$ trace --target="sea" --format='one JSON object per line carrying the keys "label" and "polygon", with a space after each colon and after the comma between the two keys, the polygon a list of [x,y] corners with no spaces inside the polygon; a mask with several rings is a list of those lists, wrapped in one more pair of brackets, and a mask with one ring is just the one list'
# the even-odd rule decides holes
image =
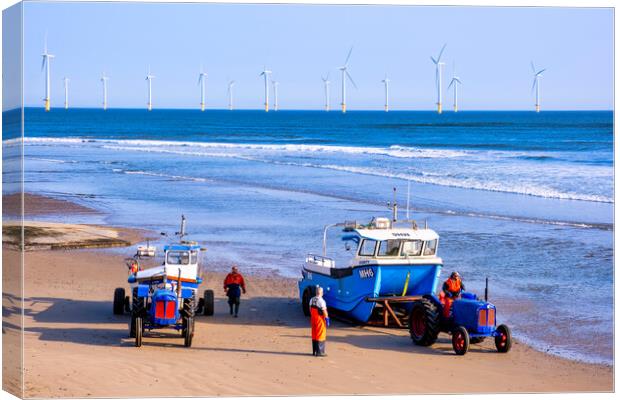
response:
{"label": "sea", "polygon": [[[390,216],[389,202],[398,204],[400,218],[411,218],[437,231],[441,238],[438,252],[444,262],[442,280],[455,270],[462,274],[467,289],[483,295],[486,277],[489,281],[489,300],[498,306],[498,321],[509,325],[517,339],[543,352],[591,363],[613,365],[613,258],[614,161],[613,157],[613,111],[474,112],[374,111],[327,112],[321,111],[187,110],[85,109],[53,109],[48,114],[37,108],[24,109],[24,191],[74,201],[101,210],[102,214],[59,217],[68,222],[98,223],[143,228],[172,235],[179,230],[180,215],[186,216],[189,237],[207,246],[203,259],[206,268],[226,270],[236,263],[242,271],[298,277],[306,254],[321,252],[323,228],[328,224],[353,220],[366,223],[376,216]],[[351,258],[334,230],[328,241],[328,253],[340,264]],[[19,146],[19,139],[6,139],[4,146]]]}

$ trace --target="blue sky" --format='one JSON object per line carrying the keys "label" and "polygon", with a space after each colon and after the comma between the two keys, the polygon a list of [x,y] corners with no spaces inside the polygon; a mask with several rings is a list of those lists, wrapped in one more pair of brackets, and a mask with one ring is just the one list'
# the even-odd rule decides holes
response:
{"label": "blue sky", "polygon": [[[64,100],[62,77],[70,77],[70,102],[72,106],[99,107],[102,101],[100,77],[104,70],[109,77],[108,107],[146,107],[147,91],[145,77],[149,64],[155,77],[153,84],[154,108],[197,108],[201,99],[197,79],[201,63],[207,72],[207,108],[224,108],[227,103],[227,80],[235,79],[235,107],[261,109],[263,100],[263,83],[259,75],[264,65],[274,71],[273,77],[280,82],[279,97],[281,109],[321,109],[323,104],[322,76],[329,71],[332,84],[331,106],[336,109],[340,101],[340,77],[337,68],[343,63],[350,46],[354,47],[350,62],[350,72],[358,86],[357,90],[348,85],[348,109],[382,109],[384,88],[380,82],[386,72],[391,79],[390,100],[393,109],[433,109],[435,101],[434,67],[430,59],[446,42],[444,84],[446,88],[454,67],[463,82],[460,92],[460,108],[464,110],[505,109],[533,109],[531,62],[548,69],[541,81],[542,109],[611,109],[613,105],[613,14],[611,9],[378,6],[273,5],[125,3],[78,3],[26,2],[24,8],[24,93],[26,106],[43,106],[44,80],[41,64],[44,36],[47,30],[49,51],[57,57],[52,62],[52,106],[61,107]],[[452,93],[444,92],[444,108],[452,105]]]}

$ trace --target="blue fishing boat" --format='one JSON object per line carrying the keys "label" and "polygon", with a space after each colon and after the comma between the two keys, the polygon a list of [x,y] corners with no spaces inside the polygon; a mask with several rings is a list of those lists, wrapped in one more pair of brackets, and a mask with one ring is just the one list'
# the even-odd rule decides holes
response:
{"label": "blue fishing boat", "polygon": [[[323,235],[323,254],[308,254],[302,268],[302,277],[299,282],[299,291],[304,313],[309,316],[309,300],[314,294],[316,286],[321,286],[324,290],[324,296],[329,308],[348,318],[359,322],[366,323],[381,310],[384,310],[384,317],[387,325],[387,310],[393,314],[392,308],[387,304],[390,299],[397,302],[397,308],[408,315],[413,303],[409,300],[434,293],[442,267],[442,260],[437,255],[439,240],[438,234],[426,226],[420,228],[414,220],[398,221],[395,206],[392,219],[375,217],[370,223],[365,225],[352,222],[332,224],[325,227]],[[340,265],[336,264],[335,258],[327,256],[327,235],[330,228],[341,228],[341,238],[345,243],[345,251],[353,252],[351,260]]]}

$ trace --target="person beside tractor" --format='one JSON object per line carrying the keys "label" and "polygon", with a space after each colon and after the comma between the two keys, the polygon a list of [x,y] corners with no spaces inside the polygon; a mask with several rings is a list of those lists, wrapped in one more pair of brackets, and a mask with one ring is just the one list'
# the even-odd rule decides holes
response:
{"label": "person beside tractor", "polygon": [[457,271],[453,271],[450,276],[443,284],[442,291],[440,295],[440,299],[443,305],[443,315],[445,318],[449,318],[451,314],[452,302],[453,304],[454,300],[460,298],[462,293],[466,289],[463,283],[460,275]]}
{"label": "person beside tractor", "polygon": [[326,356],[325,348],[326,334],[327,328],[330,324],[330,321],[325,300],[323,298],[323,288],[317,285],[316,290],[316,295],[310,299],[311,334],[312,340],[313,356],[319,356],[323,357]]}
{"label": "person beside tractor", "polygon": [[230,273],[226,277],[224,281],[224,289],[226,294],[228,298],[228,302],[230,309],[230,315],[234,315],[237,319],[239,310],[240,302],[241,292],[246,293],[246,289],[245,282],[243,276],[239,273],[236,265],[233,265]]}

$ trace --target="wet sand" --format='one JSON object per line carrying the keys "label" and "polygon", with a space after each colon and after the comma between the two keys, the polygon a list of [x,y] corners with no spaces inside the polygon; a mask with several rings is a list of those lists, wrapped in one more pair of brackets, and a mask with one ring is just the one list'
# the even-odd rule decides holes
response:
{"label": "wet sand", "polygon": [[[249,292],[243,299],[239,319],[229,316],[221,285],[223,274],[208,272],[202,289],[213,288],[216,294],[215,316],[198,316],[193,348],[184,348],[180,335],[172,331],[159,331],[145,337],[142,348],[135,348],[133,340],[128,338],[128,315],[116,316],[112,314],[112,296],[115,286],[126,287],[127,272],[122,256],[99,250],[26,252],[24,359],[26,397],[208,396],[344,394],[377,394],[609,391],[613,388],[612,368],[574,362],[541,353],[518,343],[509,354],[498,354],[490,341],[474,346],[466,356],[460,357],[453,354],[448,336],[442,334],[438,343],[429,348],[413,346],[406,330],[355,326],[336,320],[328,332],[328,358],[312,358],[308,321],[303,315],[297,295],[295,280],[275,277],[246,276]],[[4,256],[11,256],[15,252],[8,250]]]}

